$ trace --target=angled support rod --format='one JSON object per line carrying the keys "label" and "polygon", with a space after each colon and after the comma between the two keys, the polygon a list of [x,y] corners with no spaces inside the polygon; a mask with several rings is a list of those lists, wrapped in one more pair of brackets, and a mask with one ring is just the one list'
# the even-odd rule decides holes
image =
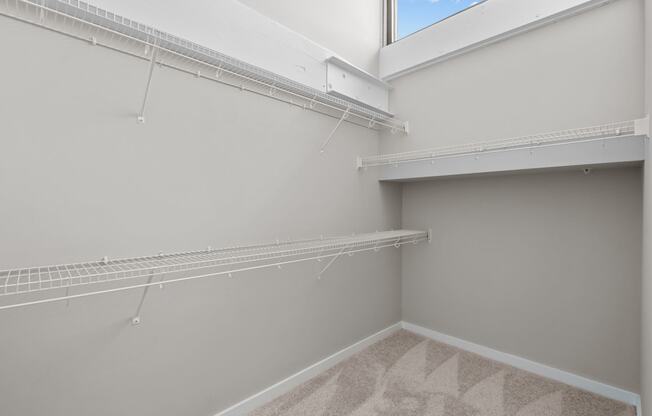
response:
{"label": "angled support rod", "polygon": [[338,254],[333,257],[325,266],[318,275],[316,279],[321,279],[322,275],[344,252],[345,250],[348,246],[344,246],[338,253]]}
{"label": "angled support rod", "polygon": [[70,291],[70,286],[68,286],[67,285],[65,294],[66,300],[66,307],[69,307],[70,305],[70,297],[69,299]]}
{"label": "angled support rod", "polygon": [[131,321],[132,325],[137,325],[141,323],[140,315],[143,305],[148,293],[149,289],[154,277],[154,272],[153,269],[150,273],[147,283],[147,286],[145,286],[143,293],[135,314]]}
{"label": "angled support rod", "polygon": [[153,73],[156,63],[157,53],[158,49],[155,47],[153,47],[151,52],[152,54],[149,69],[148,78],[145,91],[143,100],[138,118],[138,123],[145,124],[145,110],[149,92],[151,85]]}
{"label": "angled support rod", "polygon": [[322,145],[320,149],[320,153],[324,153],[326,146],[328,145],[335,133],[338,129],[344,120],[348,118],[350,111],[351,107],[349,106],[344,112],[339,120],[326,139]]}

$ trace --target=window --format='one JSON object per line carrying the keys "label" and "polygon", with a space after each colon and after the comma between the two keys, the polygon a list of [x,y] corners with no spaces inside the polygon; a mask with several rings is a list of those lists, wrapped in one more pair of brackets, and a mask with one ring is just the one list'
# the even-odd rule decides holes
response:
{"label": "window", "polygon": [[401,39],[429,26],[437,23],[487,0],[387,0],[387,42],[388,44]]}

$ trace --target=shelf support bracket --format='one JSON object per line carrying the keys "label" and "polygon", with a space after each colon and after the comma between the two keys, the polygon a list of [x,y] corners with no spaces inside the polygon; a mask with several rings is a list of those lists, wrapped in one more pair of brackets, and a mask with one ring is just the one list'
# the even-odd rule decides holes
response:
{"label": "shelf support bracket", "polygon": [[338,254],[333,257],[325,266],[318,275],[316,279],[320,280],[324,272],[329,269],[332,264],[343,254],[345,250],[348,246],[344,246],[338,253]]}
{"label": "shelf support bracket", "polygon": [[344,112],[335,126],[325,140],[320,149],[320,153],[324,153],[326,146],[328,145],[335,133],[338,129],[344,120],[348,118],[351,109],[350,105]]}
{"label": "shelf support bracket", "polygon": [[141,107],[140,112],[138,116],[138,122],[144,125],[145,121],[145,110],[149,92],[150,90],[152,79],[154,69],[156,64],[157,52],[158,51],[156,47],[153,47],[151,51],[151,56],[149,69],[145,92]]}
{"label": "shelf support bracket", "polygon": [[147,283],[148,285],[145,287],[135,314],[131,320],[131,325],[136,325],[140,324],[141,320],[140,316],[141,312],[143,306],[148,293],[149,289],[154,277],[154,273],[153,269],[150,273]]}
{"label": "shelf support bracket", "polygon": [[66,300],[66,307],[69,307],[70,305],[70,297],[69,299],[70,293],[70,287],[69,284],[66,288],[65,296]]}

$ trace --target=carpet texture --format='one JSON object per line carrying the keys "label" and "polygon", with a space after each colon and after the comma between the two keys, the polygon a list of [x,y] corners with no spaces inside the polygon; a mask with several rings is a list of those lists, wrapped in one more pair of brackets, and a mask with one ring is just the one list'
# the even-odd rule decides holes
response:
{"label": "carpet texture", "polygon": [[407,331],[402,330],[364,350],[275,400],[251,413],[251,416],[297,416],[301,415],[320,416],[475,416],[635,416],[635,408],[619,402],[601,397],[479,356],[448,345],[433,341]]}

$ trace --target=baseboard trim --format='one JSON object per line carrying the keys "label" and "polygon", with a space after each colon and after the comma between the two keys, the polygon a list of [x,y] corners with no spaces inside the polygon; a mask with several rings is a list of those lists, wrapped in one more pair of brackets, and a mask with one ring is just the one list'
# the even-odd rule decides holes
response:
{"label": "baseboard trim", "polygon": [[407,322],[402,322],[402,328],[409,331],[423,336],[482,356],[559,382],[615,400],[636,406],[638,415],[641,416],[640,398],[638,394],[615,387],[539,363],[464,340]]}
{"label": "baseboard trim", "polygon": [[266,403],[289,391],[295,387],[327,370],[358,352],[375,343],[391,335],[402,328],[402,323],[399,322],[339,351],[332,355],[302,370],[267,388],[216,414],[215,416],[238,416],[245,415]]}
{"label": "baseboard trim", "polygon": [[379,341],[391,335],[401,328],[434,340],[454,346],[459,348],[508,365],[609,398],[636,406],[638,416],[642,416],[640,395],[552,367],[468,341],[464,340],[407,322],[399,322],[339,351],[332,355],[296,373],[216,414],[215,416],[242,416],[289,391],[295,387],[327,370],[358,352]]}

